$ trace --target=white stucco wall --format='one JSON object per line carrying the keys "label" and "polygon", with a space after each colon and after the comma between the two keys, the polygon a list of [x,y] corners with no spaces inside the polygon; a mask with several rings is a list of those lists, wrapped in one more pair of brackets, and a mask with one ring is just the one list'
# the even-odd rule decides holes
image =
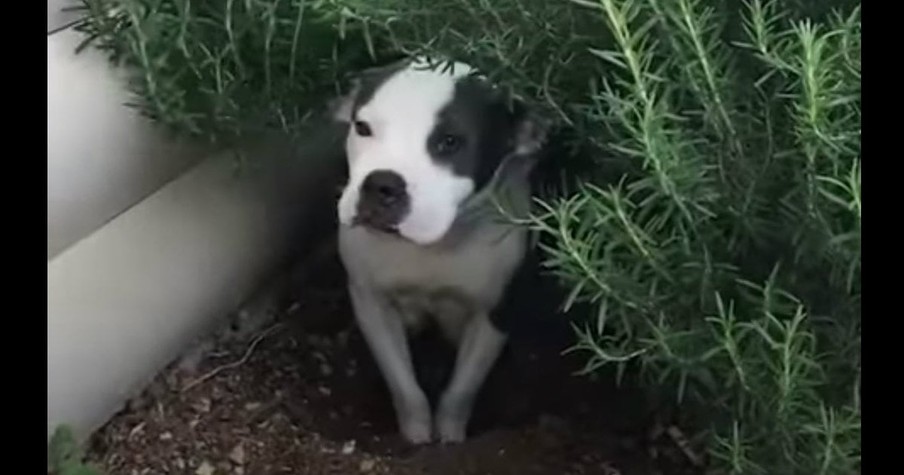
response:
{"label": "white stucco wall", "polygon": [[95,50],[88,49],[76,56],[75,47],[82,38],[70,28],[48,36],[48,115],[47,134],[48,172],[48,260],[79,240],[102,224],[131,206],[196,162],[202,155],[201,148],[176,143],[160,131],[149,126],[134,110],[123,106],[131,98],[122,86],[123,72],[111,68],[107,59]]}
{"label": "white stucco wall", "polygon": [[48,32],[55,31],[74,21],[78,20],[78,13],[67,9],[67,7],[77,6],[80,2],[77,0],[47,0],[48,16]]}
{"label": "white stucco wall", "polygon": [[170,142],[121,104],[126,96],[117,73],[95,54],[72,56],[77,37],[69,31],[48,36],[48,437],[58,424],[69,423],[82,438],[101,425],[204,330],[233,309],[278,265],[331,214],[337,174],[342,164],[331,154],[336,146],[310,139],[302,149],[274,140],[247,149],[246,156],[253,167],[237,174],[232,153],[211,154]]}

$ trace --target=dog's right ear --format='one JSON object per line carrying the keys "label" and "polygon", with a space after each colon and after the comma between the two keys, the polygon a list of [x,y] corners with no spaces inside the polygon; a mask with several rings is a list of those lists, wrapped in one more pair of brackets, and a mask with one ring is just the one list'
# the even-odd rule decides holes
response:
{"label": "dog's right ear", "polygon": [[331,119],[343,124],[347,124],[352,122],[355,106],[361,87],[361,79],[356,77],[351,80],[349,90],[345,93],[331,101],[328,106],[328,114]]}
{"label": "dog's right ear", "polygon": [[352,123],[355,110],[362,100],[367,100],[380,85],[393,74],[411,63],[409,59],[401,59],[385,65],[369,68],[352,75],[348,80],[347,92],[329,103],[328,112],[331,118],[341,123]]}

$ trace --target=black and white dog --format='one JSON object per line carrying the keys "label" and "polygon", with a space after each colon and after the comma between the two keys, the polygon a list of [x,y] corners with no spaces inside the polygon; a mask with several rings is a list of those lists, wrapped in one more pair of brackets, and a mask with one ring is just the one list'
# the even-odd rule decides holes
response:
{"label": "black and white dog", "polygon": [[[346,149],[350,176],[338,203],[340,254],[349,276],[349,288],[356,319],[390,390],[401,433],[410,443],[423,444],[437,438],[444,443],[464,441],[474,399],[507,341],[507,334],[494,316],[529,248],[527,229],[514,225],[499,210],[499,202],[513,215],[523,217],[530,210],[531,190],[528,178],[545,139],[545,128],[519,103],[512,104],[503,94],[461,62],[438,68],[418,59],[363,73],[350,94],[341,101],[335,112],[338,119],[349,124]],[[445,337],[457,347],[456,365],[434,415],[424,392],[416,380],[406,332],[429,322],[437,325]]]}

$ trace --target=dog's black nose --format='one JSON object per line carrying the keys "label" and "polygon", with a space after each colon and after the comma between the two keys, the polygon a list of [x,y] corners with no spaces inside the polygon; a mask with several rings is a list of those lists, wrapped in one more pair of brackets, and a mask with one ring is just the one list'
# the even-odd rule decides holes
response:
{"label": "dog's black nose", "polygon": [[361,187],[362,192],[366,200],[372,200],[386,206],[390,206],[402,200],[406,195],[406,182],[400,175],[392,171],[386,170],[376,170],[367,175],[364,180]]}

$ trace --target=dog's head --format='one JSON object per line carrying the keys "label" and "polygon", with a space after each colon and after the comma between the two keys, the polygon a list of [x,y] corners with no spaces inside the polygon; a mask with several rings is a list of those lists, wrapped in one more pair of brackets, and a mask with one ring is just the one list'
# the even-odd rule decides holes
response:
{"label": "dog's head", "polygon": [[475,75],[469,66],[459,63],[432,66],[420,59],[395,64],[363,73],[356,82],[351,93],[340,101],[334,112],[336,118],[349,124],[346,147],[349,170],[349,179],[337,206],[340,224],[350,226],[361,225],[397,234],[415,243],[425,245],[441,240],[452,226],[463,203],[488,184],[505,160],[517,157],[531,157],[539,150],[545,137],[544,129],[523,104],[511,101],[485,80]]}

